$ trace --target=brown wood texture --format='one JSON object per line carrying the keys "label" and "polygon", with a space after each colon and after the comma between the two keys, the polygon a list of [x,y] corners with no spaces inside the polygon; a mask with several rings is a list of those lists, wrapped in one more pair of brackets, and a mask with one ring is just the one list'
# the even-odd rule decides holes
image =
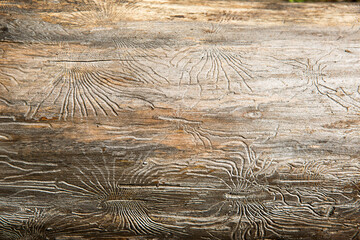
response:
{"label": "brown wood texture", "polygon": [[360,115],[360,4],[321,4],[220,1],[188,1],[54,0],[34,1],[8,0],[0,3],[0,240],[79,239],[359,239],[360,209]]}

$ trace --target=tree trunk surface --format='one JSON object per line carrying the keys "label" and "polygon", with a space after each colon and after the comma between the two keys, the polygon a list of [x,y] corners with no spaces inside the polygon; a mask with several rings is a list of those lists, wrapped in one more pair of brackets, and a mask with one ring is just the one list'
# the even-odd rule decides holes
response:
{"label": "tree trunk surface", "polygon": [[4,0],[0,7],[0,239],[58,239],[330,239],[359,239],[360,207],[360,8],[358,4],[300,3],[270,2],[145,0],[141,1],[109,0],[46,0],[40,1]]}

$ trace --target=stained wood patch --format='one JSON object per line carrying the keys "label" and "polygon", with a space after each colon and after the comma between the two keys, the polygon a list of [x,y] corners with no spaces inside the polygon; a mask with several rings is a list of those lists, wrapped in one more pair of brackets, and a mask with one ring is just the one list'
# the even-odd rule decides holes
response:
{"label": "stained wood patch", "polygon": [[360,185],[359,132],[360,92],[359,87],[360,65],[360,7],[355,4],[311,4],[222,1],[177,1],[69,0],[25,1],[1,1],[0,16],[0,239],[274,239],[359,239],[359,191]]}

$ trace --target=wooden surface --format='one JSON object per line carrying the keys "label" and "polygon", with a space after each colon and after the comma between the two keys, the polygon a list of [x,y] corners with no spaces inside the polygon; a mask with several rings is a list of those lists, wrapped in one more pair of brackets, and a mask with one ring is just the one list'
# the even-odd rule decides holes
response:
{"label": "wooden surface", "polygon": [[0,239],[296,239],[359,239],[360,191],[360,87],[360,8],[358,4],[310,4],[222,1],[170,1],[51,0],[37,1],[5,0],[0,6]]}

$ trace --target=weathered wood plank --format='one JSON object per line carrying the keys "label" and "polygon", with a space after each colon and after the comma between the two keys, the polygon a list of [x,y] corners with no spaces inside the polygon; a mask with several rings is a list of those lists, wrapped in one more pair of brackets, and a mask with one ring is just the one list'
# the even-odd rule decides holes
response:
{"label": "weathered wood plank", "polygon": [[359,6],[355,4],[303,4],[225,1],[185,1],[49,0],[45,1],[1,1],[0,16],[0,239],[312,239],[359,239],[359,114],[360,38]]}

